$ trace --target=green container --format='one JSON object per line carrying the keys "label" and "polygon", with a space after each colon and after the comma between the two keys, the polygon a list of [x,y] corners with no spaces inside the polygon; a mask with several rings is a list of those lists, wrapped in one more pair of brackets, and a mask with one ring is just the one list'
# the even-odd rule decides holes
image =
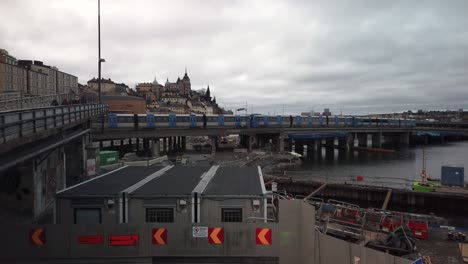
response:
{"label": "green container", "polygon": [[440,186],[440,182],[434,181],[428,181],[425,183],[424,183],[421,181],[414,181],[413,184],[413,190],[417,192],[431,192],[435,191],[435,187],[439,187]]}
{"label": "green container", "polygon": [[100,166],[103,166],[110,165],[118,163],[119,159],[119,155],[118,151],[100,151],[99,158],[100,156]]}

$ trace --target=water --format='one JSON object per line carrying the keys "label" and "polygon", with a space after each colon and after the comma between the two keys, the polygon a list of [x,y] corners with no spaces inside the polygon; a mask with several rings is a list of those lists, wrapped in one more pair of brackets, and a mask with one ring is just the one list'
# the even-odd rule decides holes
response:
{"label": "water", "polygon": [[[288,171],[286,175],[298,178],[331,182],[343,182],[395,188],[411,189],[412,182],[419,179],[422,168],[423,146],[417,146],[405,148],[397,149],[395,153],[387,154],[349,151],[349,152],[334,150],[326,155],[324,147],[322,157],[318,159],[317,155],[306,158],[301,168],[294,171]],[[433,144],[424,146],[426,154],[426,170],[430,178],[440,179],[441,173],[441,166],[449,166],[468,167],[468,141],[461,141],[435,145]],[[363,181],[356,181],[358,176],[362,176]]]}

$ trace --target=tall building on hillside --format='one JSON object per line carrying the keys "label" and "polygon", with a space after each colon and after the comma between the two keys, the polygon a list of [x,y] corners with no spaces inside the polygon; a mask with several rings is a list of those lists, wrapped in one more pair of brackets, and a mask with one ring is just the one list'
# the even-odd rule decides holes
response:
{"label": "tall building on hillside", "polygon": [[20,96],[20,93],[27,93],[27,70],[22,68],[18,66],[18,62],[16,58],[12,56],[4,49],[0,49],[0,91],[1,99],[12,99]]}
{"label": "tall building on hillside", "polygon": [[224,110],[220,108],[216,102],[216,98],[211,96],[210,86],[208,86],[206,90],[192,91],[191,82],[186,69],[183,78],[177,78],[176,82],[170,82],[168,77],[163,85],[159,84],[155,78],[152,83],[146,82],[137,84],[136,88],[138,95],[145,98],[147,107],[152,112],[160,112],[167,111],[180,114],[182,113],[215,114],[224,113]]}
{"label": "tall building on hillside", "polygon": [[190,96],[191,86],[190,78],[188,77],[187,70],[185,70],[185,74],[181,80],[179,76],[177,80],[177,81],[173,83],[169,82],[169,79],[167,79],[163,89],[166,91],[168,90],[173,91],[178,91],[179,95]]}
{"label": "tall building on hillside", "polygon": [[161,98],[161,94],[164,89],[164,86],[158,83],[158,82],[155,76],[153,83],[138,83],[136,87],[136,91],[140,96],[144,97],[147,102],[150,103],[154,101],[159,101]]}
{"label": "tall building on hillside", "polygon": [[77,77],[61,71],[56,67],[45,65],[42,61],[22,60],[18,60],[12,56],[4,49],[0,49],[0,98],[4,98],[5,96],[17,98],[21,96],[37,96],[74,93],[78,94],[78,81]]}
{"label": "tall building on hillside", "polygon": [[[116,83],[111,80],[110,78],[108,79],[101,78],[101,93],[106,94],[116,94]],[[99,88],[99,79],[97,78],[93,78],[87,82],[88,87],[97,92],[98,92]]]}

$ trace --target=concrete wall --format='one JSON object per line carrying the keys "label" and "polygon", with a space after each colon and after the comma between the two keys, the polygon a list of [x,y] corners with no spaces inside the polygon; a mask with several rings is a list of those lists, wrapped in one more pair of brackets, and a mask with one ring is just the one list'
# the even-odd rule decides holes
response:
{"label": "concrete wall", "polygon": [[[361,257],[361,264],[381,263],[390,264],[408,264],[412,261],[405,260],[320,234],[316,234],[313,207],[300,201],[288,201],[280,200],[280,223],[233,223],[203,222],[195,225],[189,224],[182,225],[175,223],[100,225],[49,225],[43,226],[46,239],[44,246],[36,246],[31,243],[30,238],[32,226],[16,226],[6,229],[1,229],[3,236],[9,238],[0,240],[0,247],[3,251],[0,255],[0,262],[5,263],[17,262],[28,263],[38,263],[38,260],[50,260],[61,263],[98,262],[125,258],[129,261],[145,260],[150,257],[185,257],[189,259],[204,259],[200,257],[209,257],[217,263],[223,262],[234,257],[271,257],[271,263],[275,263],[274,258],[279,258],[279,263],[321,263],[325,264],[346,263],[352,263],[355,256]],[[207,237],[193,237],[193,226],[202,227],[220,227],[224,229],[224,242],[220,244],[210,244]],[[130,246],[110,246],[107,239],[112,235],[138,235],[138,244]],[[256,245],[256,228],[270,228],[272,233],[272,245]],[[154,228],[165,228],[167,233],[167,240],[165,245],[152,244],[152,234]],[[79,244],[79,237],[85,235],[104,235],[104,243],[90,245]],[[199,263],[207,263],[206,260]]]}
{"label": "concrete wall", "polygon": [[0,174],[0,209],[3,213],[4,217],[0,218],[0,221],[11,222],[21,222],[30,219],[41,214],[47,206],[52,207],[55,192],[64,188],[66,183],[65,174],[65,164],[63,148],[58,148],[48,153],[37,156],[37,158],[29,161],[5,171]]}
{"label": "concrete wall", "polygon": [[[211,222],[221,222],[222,218],[222,208],[242,208],[242,212],[243,222],[251,222],[254,220],[248,220],[249,216],[250,217],[264,218],[264,201],[263,197],[253,198],[235,199],[217,198],[207,198],[201,197],[200,214],[200,218],[202,222],[210,221]],[[260,207],[258,212],[254,212],[252,204],[252,199],[260,200]],[[256,220],[256,222],[261,222],[261,220]]]}
{"label": "concrete wall", "polygon": [[[174,225],[190,225],[192,217],[191,210],[190,201],[190,197],[180,197],[182,198],[165,198],[145,199],[145,200],[133,198],[129,199],[128,203],[129,207],[128,216],[128,223],[133,224],[141,224],[145,223],[146,219],[146,208],[163,207],[167,207],[174,208]],[[186,199],[187,203],[185,210],[178,206],[179,199]]]}
{"label": "concrete wall", "polygon": [[[119,199],[115,197],[108,197],[104,198],[91,198],[69,199],[62,198],[55,201],[56,205],[56,224],[73,225],[74,223],[74,212],[75,208],[97,208],[101,209],[101,223],[107,225],[115,225],[119,224],[120,218],[120,212]],[[109,199],[114,200],[114,206],[111,208],[107,207],[106,204]]]}
{"label": "concrete wall", "polygon": [[[317,232],[315,234],[315,240],[317,244],[314,250],[314,257],[315,263],[325,264],[346,263],[372,264],[376,263],[385,264],[399,264],[412,263],[412,261],[394,256],[358,245],[354,244]],[[355,259],[359,259],[361,262],[354,262]]]}

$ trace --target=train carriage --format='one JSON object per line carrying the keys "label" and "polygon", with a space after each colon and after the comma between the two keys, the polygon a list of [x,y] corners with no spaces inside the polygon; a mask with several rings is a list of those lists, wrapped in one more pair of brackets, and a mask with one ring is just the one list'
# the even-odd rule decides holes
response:
{"label": "train carriage", "polygon": [[[254,114],[252,115],[226,115],[221,114],[217,115],[206,115],[206,127],[226,127],[228,128],[253,127],[327,127],[364,127],[375,127],[379,126],[398,127],[414,127],[416,124],[415,120],[409,119],[387,118],[374,118],[354,116],[335,116],[331,117],[317,116],[286,116],[278,115],[274,116]],[[176,128],[203,128],[204,120],[202,115],[190,114],[183,114],[179,115],[173,114],[155,114],[151,113],[145,114],[121,114],[111,113],[107,115],[106,128],[131,128],[136,130],[141,129]]]}

